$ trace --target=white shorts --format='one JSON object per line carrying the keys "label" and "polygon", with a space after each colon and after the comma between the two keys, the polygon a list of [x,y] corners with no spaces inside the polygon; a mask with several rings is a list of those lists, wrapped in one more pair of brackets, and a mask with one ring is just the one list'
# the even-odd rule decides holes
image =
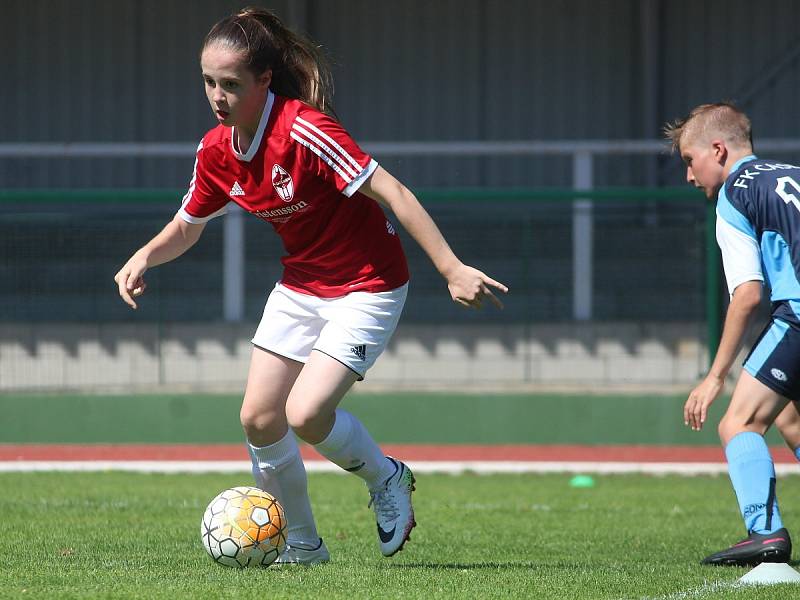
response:
{"label": "white shorts", "polygon": [[261,321],[252,340],[253,345],[282,356],[305,363],[313,350],[320,351],[334,358],[358,374],[360,381],[385,348],[398,323],[408,291],[408,283],[391,291],[377,293],[357,292],[334,298],[323,298],[296,292],[277,282],[267,301]]}

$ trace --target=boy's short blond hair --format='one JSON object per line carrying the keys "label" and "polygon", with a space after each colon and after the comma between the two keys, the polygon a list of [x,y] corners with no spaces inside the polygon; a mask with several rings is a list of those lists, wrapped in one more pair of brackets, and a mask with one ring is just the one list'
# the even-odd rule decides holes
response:
{"label": "boy's short blond hair", "polygon": [[708,142],[715,138],[721,138],[731,147],[743,149],[752,149],[752,134],[751,123],[747,115],[730,102],[698,105],[685,118],[677,120],[666,125],[663,130],[665,138],[671,141],[673,151],[680,151],[682,145],[689,141],[696,143]]}

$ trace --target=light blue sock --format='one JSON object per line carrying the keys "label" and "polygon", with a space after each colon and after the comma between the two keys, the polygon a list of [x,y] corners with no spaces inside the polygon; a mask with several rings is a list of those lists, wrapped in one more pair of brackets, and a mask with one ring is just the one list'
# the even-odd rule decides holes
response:
{"label": "light blue sock", "polygon": [[794,454],[799,462],[800,460],[800,447],[799,447],[794,450]]}
{"label": "light blue sock", "polygon": [[731,479],[745,524],[748,532],[755,532],[760,534],[771,533],[783,527],[779,511],[775,490],[775,473],[773,461],[763,436],[753,432],[742,432],[732,438],[725,449]]}

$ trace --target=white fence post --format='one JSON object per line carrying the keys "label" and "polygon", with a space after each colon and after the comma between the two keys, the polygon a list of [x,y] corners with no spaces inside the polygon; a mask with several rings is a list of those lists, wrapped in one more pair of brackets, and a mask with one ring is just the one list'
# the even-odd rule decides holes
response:
{"label": "white fence post", "polygon": [[[590,200],[576,198],[573,203],[572,231],[573,239],[573,318],[581,322],[592,319],[593,273],[593,225],[592,204]],[[577,151],[573,156],[573,188],[577,190],[591,190],[593,186],[593,157],[590,151]]]}
{"label": "white fence post", "polygon": [[242,321],[244,315],[244,269],[245,261],[244,242],[245,236],[244,231],[243,210],[237,205],[230,203],[228,207],[228,211],[224,218],[223,243],[223,316],[225,321],[230,322]]}

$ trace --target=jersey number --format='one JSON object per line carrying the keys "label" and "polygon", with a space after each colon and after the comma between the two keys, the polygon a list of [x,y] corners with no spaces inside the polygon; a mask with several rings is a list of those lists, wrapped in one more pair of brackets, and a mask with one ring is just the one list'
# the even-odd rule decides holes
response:
{"label": "jersey number", "polygon": [[786,191],[787,186],[791,186],[800,195],[800,185],[791,177],[785,176],[777,179],[777,183],[775,191],[787,205],[791,202],[800,212],[800,198],[794,194]]}

